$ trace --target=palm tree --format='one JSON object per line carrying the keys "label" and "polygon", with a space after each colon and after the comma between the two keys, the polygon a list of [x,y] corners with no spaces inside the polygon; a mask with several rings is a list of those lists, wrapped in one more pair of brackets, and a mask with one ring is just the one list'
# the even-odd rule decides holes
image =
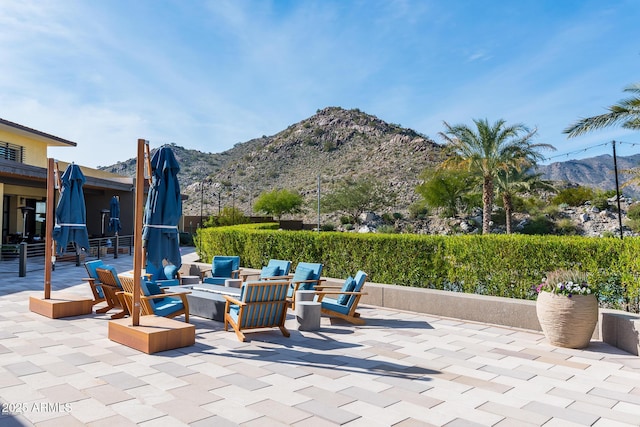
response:
{"label": "palm tree", "polygon": [[453,154],[442,166],[447,167],[452,166],[457,167],[463,166],[482,177],[483,211],[483,234],[490,233],[490,221],[494,198],[494,180],[500,171],[512,168],[520,170],[527,169],[534,165],[544,157],[537,150],[544,149],[555,149],[550,144],[535,144],[531,141],[538,130],[530,130],[522,124],[506,126],[503,118],[490,125],[487,120],[473,119],[477,132],[466,125],[460,124],[452,126],[444,122],[446,132],[438,133],[445,141]]}
{"label": "palm tree", "polygon": [[622,123],[622,128],[633,129],[640,129],[640,82],[624,88],[624,91],[632,93],[632,97],[620,101],[615,105],[608,107],[609,112],[601,115],[585,118],[579,120],[562,131],[570,138],[595,130],[615,125]]}
{"label": "palm tree", "polygon": [[536,189],[556,190],[550,182],[540,179],[541,174],[533,174],[528,171],[520,170],[514,168],[507,170],[501,170],[496,177],[495,186],[497,193],[501,195],[505,212],[506,224],[506,233],[511,234],[512,230],[513,198],[516,194],[529,191]]}

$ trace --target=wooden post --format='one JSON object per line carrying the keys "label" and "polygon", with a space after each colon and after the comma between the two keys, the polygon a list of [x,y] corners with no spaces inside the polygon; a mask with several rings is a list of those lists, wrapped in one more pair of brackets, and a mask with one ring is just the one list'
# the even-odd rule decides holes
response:
{"label": "wooden post", "polygon": [[143,252],[142,241],[143,214],[144,210],[144,185],[145,179],[144,175],[145,163],[145,149],[148,143],[145,139],[138,139],[137,161],[136,170],[136,181],[134,231],[134,286],[133,301],[132,326],[139,326],[140,316],[140,295],[142,263]]}
{"label": "wooden post", "polygon": [[45,249],[44,294],[44,299],[50,299],[51,295],[51,275],[53,251],[53,239],[52,235],[55,221],[54,202],[54,189],[55,185],[54,180],[54,159],[48,157],[47,176],[46,211]]}

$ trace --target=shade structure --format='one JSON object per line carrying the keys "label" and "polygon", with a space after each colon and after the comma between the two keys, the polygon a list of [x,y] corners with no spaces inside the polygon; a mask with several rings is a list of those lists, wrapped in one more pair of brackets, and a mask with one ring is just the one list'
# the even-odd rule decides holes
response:
{"label": "shade structure", "polygon": [[121,231],[120,216],[120,205],[118,196],[112,196],[110,203],[110,217],[108,225],[108,231],[117,234]]}
{"label": "shade structure", "polygon": [[85,178],[79,166],[72,163],[67,167],[60,180],[61,184],[60,197],[55,213],[55,223],[52,234],[53,238],[57,244],[57,253],[60,254],[64,253],[68,244],[74,242],[77,251],[81,248],[89,248],[88,234],[86,224],[86,209],[83,191],[83,186],[85,182]]}
{"label": "shade structure", "polygon": [[178,223],[182,213],[182,206],[179,182],[177,176],[180,168],[173,152],[169,147],[162,147],[156,151],[151,160],[151,182],[144,212],[142,239],[146,254],[147,260],[157,268],[161,267],[165,259],[178,267],[182,266],[179,245]]}

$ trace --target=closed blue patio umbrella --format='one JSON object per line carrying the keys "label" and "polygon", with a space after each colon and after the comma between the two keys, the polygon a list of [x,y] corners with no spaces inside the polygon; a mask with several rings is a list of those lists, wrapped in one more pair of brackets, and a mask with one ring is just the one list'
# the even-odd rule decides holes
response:
{"label": "closed blue patio umbrella", "polygon": [[164,258],[179,268],[181,264],[181,257],[179,247],[178,223],[182,213],[182,203],[180,195],[180,188],[177,176],[180,168],[172,150],[167,147],[161,147],[153,156],[151,160],[151,183],[145,207],[142,237],[144,247],[146,251],[147,261],[157,268],[161,268]]}
{"label": "closed blue patio umbrella", "polygon": [[55,211],[55,223],[52,235],[57,244],[57,254],[63,254],[68,244],[73,242],[77,252],[82,248],[89,248],[88,234],[86,224],[86,209],[83,191],[83,186],[86,180],[79,166],[72,163],[66,169],[61,178],[61,183],[60,198]]}
{"label": "closed blue patio umbrella", "polygon": [[118,196],[112,196],[110,203],[110,217],[108,225],[108,231],[113,232],[117,235],[121,229],[120,218],[120,207],[119,200]]}

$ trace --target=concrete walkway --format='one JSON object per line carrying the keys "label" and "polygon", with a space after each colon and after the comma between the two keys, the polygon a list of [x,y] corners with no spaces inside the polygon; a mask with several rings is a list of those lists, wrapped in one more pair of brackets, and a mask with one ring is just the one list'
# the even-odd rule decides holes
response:
{"label": "concrete walkway", "polygon": [[[18,278],[4,273],[0,279],[0,398],[4,412],[0,417],[0,426],[188,426],[277,426],[282,425],[321,426],[343,425],[352,426],[640,426],[640,359],[598,341],[581,351],[548,346],[541,334],[455,320],[368,307],[360,310],[367,324],[360,327],[323,318],[320,332],[297,332],[292,314],[287,322],[292,337],[284,338],[277,329],[248,333],[248,343],[238,342],[233,332],[224,332],[222,324],[193,316],[192,323],[196,325],[196,346],[148,356],[107,339],[107,318],[103,314],[53,320],[28,311],[28,296],[43,292],[43,270]],[[86,271],[72,263],[60,263],[53,274],[53,288],[90,296],[89,285],[80,283]],[[132,268],[132,256],[122,254],[116,261],[109,256],[105,261],[116,266],[119,272]]]}

